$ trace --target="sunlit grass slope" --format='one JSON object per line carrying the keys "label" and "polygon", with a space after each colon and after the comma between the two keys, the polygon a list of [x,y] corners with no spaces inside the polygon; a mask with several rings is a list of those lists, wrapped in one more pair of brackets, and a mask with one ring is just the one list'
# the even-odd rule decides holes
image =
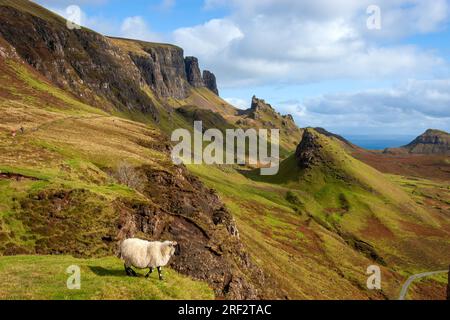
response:
{"label": "sunlit grass slope", "polygon": [[[93,259],[77,259],[70,256],[13,256],[9,257],[0,257],[0,299],[77,300],[151,300],[198,299],[214,299],[213,291],[204,283],[191,280],[187,277],[183,276],[168,268],[164,270],[166,280],[160,281],[156,272],[148,278],[143,277],[148,270],[139,272],[139,277],[127,277],[124,271],[123,264],[118,258],[112,257]],[[67,289],[67,279],[71,276],[66,270],[71,266],[78,266],[80,270],[80,289]]]}

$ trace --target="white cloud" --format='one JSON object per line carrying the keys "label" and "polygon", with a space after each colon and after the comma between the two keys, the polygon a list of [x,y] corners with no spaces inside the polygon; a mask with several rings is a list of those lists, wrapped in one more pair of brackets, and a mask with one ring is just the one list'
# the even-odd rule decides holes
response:
{"label": "white cloud", "polygon": [[224,100],[228,102],[230,104],[236,107],[237,108],[242,109],[244,110],[249,108],[250,106],[249,101],[243,99],[237,98],[224,98]]}
{"label": "white cloud", "polygon": [[194,51],[197,55],[213,57],[218,55],[232,45],[232,42],[243,38],[243,34],[239,28],[231,21],[224,19],[213,19],[202,25],[196,26],[195,27],[181,28],[174,31],[174,36],[175,42],[189,52]]}
{"label": "white cloud", "polygon": [[[121,23],[99,16],[88,16],[85,12],[81,10],[81,25],[100,33],[109,36],[115,36],[154,42],[162,41],[159,33],[152,32],[142,16],[125,17]],[[67,19],[71,16],[65,9],[63,9],[48,7],[48,9]]]}
{"label": "white cloud", "polygon": [[353,133],[358,132],[368,134],[415,134],[419,131],[423,131],[429,128],[438,128],[450,131],[450,79],[442,79],[440,80],[410,80],[394,88],[386,89],[368,90],[352,93],[345,93],[329,94],[307,99],[302,102],[289,102],[282,105],[281,109],[288,110],[294,114],[299,124],[303,126],[321,126],[340,133]]}
{"label": "white cloud", "polygon": [[429,52],[416,47],[404,45],[396,45],[394,40],[409,35],[436,31],[446,23],[449,13],[448,1],[443,0],[430,1],[410,0],[379,0],[378,4],[382,11],[382,29],[377,32],[366,28],[367,15],[366,8],[372,2],[368,0],[339,0],[333,1],[323,0],[307,1],[285,0],[250,0],[242,1],[206,0],[205,7],[229,6],[233,14],[221,19],[215,19],[201,25],[176,30],[173,35],[175,42],[183,47],[187,54],[198,56],[204,65],[216,72],[223,86],[233,87],[248,85],[283,83],[299,83],[344,78],[389,78],[416,77],[447,71],[444,60],[438,57],[435,52]]}
{"label": "white cloud", "polygon": [[149,27],[142,16],[135,16],[133,17],[127,17],[122,23],[120,29],[120,34],[122,37],[147,41],[151,41],[156,42],[160,40],[159,35],[151,31]]}

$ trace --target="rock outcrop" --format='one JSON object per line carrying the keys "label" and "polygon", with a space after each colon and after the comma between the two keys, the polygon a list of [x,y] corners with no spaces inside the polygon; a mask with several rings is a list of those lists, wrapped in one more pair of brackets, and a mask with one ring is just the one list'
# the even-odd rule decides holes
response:
{"label": "rock outcrop", "polygon": [[204,70],[202,75],[198,59],[195,57],[190,56],[185,58],[185,69],[187,80],[190,85],[195,88],[201,88],[205,87],[217,95],[219,95],[216,78],[214,74],[208,70]]}
{"label": "rock outcrop", "polygon": [[238,110],[237,114],[240,118],[234,123],[238,126],[244,128],[250,128],[279,129],[281,140],[280,142],[281,152],[286,154],[289,153],[297,147],[303,133],[303,129],[300,129],[296,124],[292,115],[288,114],[286,115],[282,115],[273,108],[272,105],[263,100],[253,96],[250,108],[245,110]]}
{"label": "rock outcrop", "polygon": [[262,99],[258,99],[255,95],[254,97],[253,95],[252,100],[250,111],[252,115],[256,115],[259,112],[267,111],[271,112],[275,112],[274,108],[264,100]]}
{"label": "rock outcrop", "polygon": [[282,115],[273,108],[271,104],[267,103],[264,99],[260,99],[253,95],[250,109],[245,110],[241,112],[241,115],[244,115],[248,118],[255,120],[260,120],[263,118],[271,118],[273,121],[262,123],[265,125],[272,126],[273,128],[275,122],[281,124],[281,127],[292,129],[293,128],[297,128],[292,114]]}
{"label": "rock outcrop", "polygon": [[204,70],[203,73],[203,80],[206,87],[217,95],[219,96],[219,92],[218,90],[217,83],[215,75],[211,72],[207,70]]}
{"label": "rock outcrop", "polygon": [[200,70],[198,59],[195,57],[190,56],[185,58],[185,67],[187,79],[190,85],[196,88],[205,87],[205,86]]}
{"label": "rock outcrop", "polygon": [[295,154],[298,166],[302,169],[306,169],[310,168],[319,163],[322,162],[323,158],[321,152],[322,146],[318,141],[315,134],[311,129],[307,129],[304,133],[301,141],[296,150]]}

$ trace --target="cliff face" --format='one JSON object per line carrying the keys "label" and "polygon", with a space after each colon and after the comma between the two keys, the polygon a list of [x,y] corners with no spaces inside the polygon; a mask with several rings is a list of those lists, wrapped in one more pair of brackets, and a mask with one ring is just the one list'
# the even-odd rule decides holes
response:
{"label": "cliff face", "polygon": [[320,150],[322,148],[320,144],[317,140],[316,137],[312,131],[308,129],[304,133],[301,141],[296,150],[295,154],[298,166],[302,169],[306,169],[312,167],[323,160]]}
{"label": "cliff face", "polygon": [[185,99],[189,94],[189,86],[187,80],[182,49],[174,46],[153,46],[142,44],[143,54],[129,53],[132,60],[140,71],[145,82],[158,96],[165,98],[171,97],[178,99]]}
{"label": "cliff face", "polygon": [[190,85],[197,88],[200,87],[204,87],[205,85],[202,77],[200,71],[199,63],[197,58],[195,57],[186,57],[185,60],[185,67],[186,71],[187,79]]}
{"label": "cliff face", "polygon": [[203,80],[206,87],[217,95],[219,96],[219,92],[218,90],[216,78],[214,74],[207,70],[204,70],[203,73]]}
{"label": "cliff face", "polygon": [[219,91],[218,91],[216,78],[214,74],[208,70],[204,70],[202,75],[199,65],[198,59],[195,57],[185,57],[185,67],[187,79],[190,85],[196,88],[200,88],[205,87],[207,88],[217,95],[219,95]]}
{"label": "cliff face", "polygon": [[50,21],[9,6],[0,6],[0,35],[14,47],[21,58],[60,87],[69,90],[81,100],[105,109],[138,110],[151,114],[154,119],[158,119],[158,114],[149,97],[141,90],[140,81],[140,72],[135,68],[122,68],[128,58],[122,56],[119,49],[110,44],[107,38],[86,29],[74,30],[68,29],[64,22]]}

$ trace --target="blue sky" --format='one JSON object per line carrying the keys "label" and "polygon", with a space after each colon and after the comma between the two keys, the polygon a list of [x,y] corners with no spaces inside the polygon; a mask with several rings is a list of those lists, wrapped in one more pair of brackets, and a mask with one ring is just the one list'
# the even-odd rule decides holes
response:
{"label": "blue sky", "polygon": [[[281,112],[293,114],[298,126],[321,126],[345,136],[366,135],[375,137],[392,136],[416,136],[428,128],[437,128],[450,131],[450,0],[332,0],[156,0],[152,1],[84,0],[38,0],[37,2],[63,15],[68,5],[78,5],[82,11],[82,24],[104,34],[177,44],[184,48],[186,55],[198,56],[202,68],[212,70],[217,76],[222,97],[239,107],[248,107],[253,94],[265,99]],[[368,29],[367,20],[375,17],[367,12],[367,8],[374,3],[380,11],[379,29]]]}

